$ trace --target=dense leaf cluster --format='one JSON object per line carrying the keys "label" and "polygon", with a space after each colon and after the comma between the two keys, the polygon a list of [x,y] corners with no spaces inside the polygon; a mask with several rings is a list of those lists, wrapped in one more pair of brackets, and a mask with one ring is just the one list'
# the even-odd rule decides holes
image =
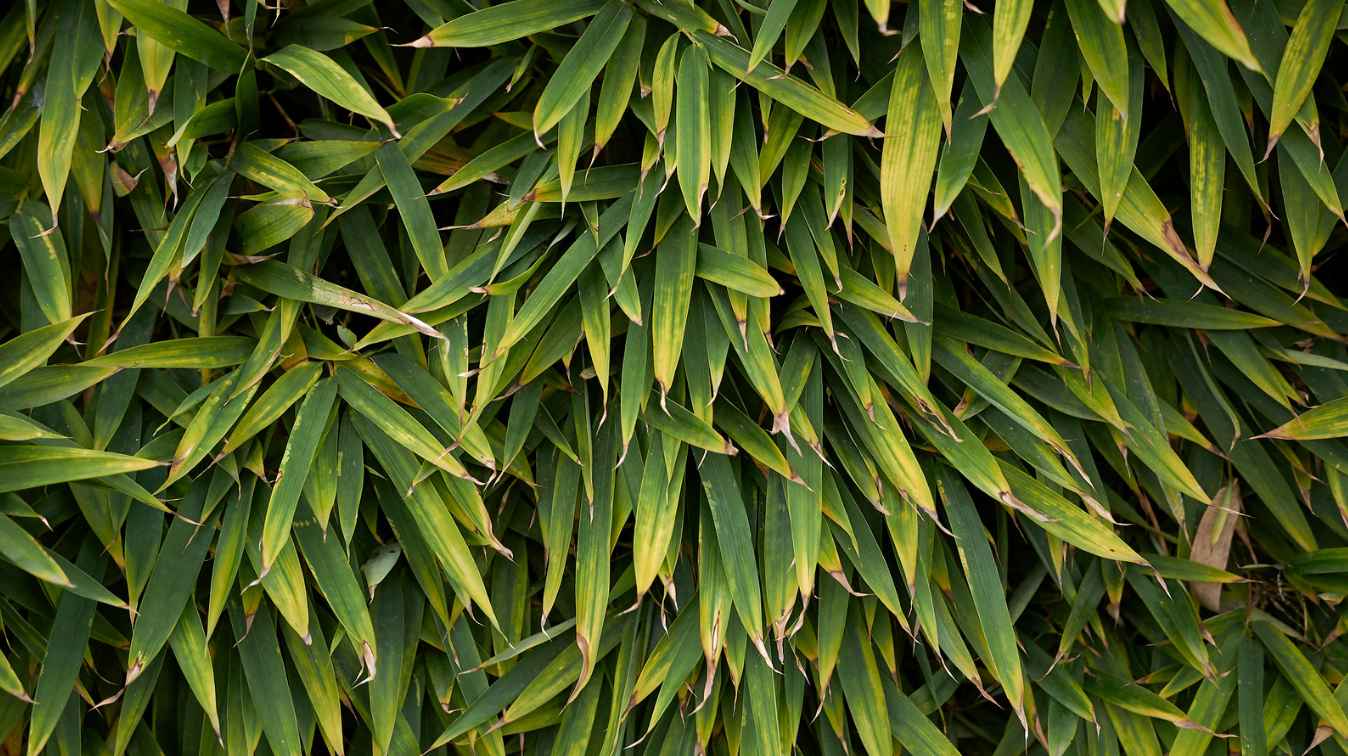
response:
{"label": "dense leaf cluster", "polygon": [[1345,239],[1345,0],[512,0],[14,0],[0,18],[0,367],[0,737],[6,753],[748,754],[825,753],[1266,754],[1348,750],[1348,648],[1340,606],[1348,581],[1348,276],[1332,256]]}

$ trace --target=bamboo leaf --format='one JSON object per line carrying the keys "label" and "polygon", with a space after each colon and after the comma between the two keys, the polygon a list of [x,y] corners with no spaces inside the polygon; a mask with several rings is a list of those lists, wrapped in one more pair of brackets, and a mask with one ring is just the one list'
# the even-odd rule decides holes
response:
{"label": "bamboo leaf", "polygon": [[940,131],[939,112],[930,86],[923,74],[918,52],[910,48],[901,54],[894,74],[886,123],[886,134],[881,166],[881,194],[890,247],[895,255],[900,299],[905,298],[908,278],[926,205],[926,196],[935,168]]}
{"label": "bamboo leaf", "polygon": [[1212,2],[1197,2],[1193,0],[1166,0],[1175,15],[1214,48],[1253,71],[1260,72],[1261,68],[1250,47],[1245,32],[1223,0]]}
{"label": "bamboo leaf", "polygon": [[603,8],[604,0],[565,0],[559,3],[548,0],[511,0],[513,1],[466,14],[438,26],[429,33],[410,44],[414,47],[487,47],[541,32],[593,15]]}
{"label": "bamboo leaf", "polygon": [[363,86],[328,56],[313,49],[296,45],[287,46],[261,59],[286,70],[306,87],[323,97],[346,109],[380,122],[387,126],[396,139],[400,136],[392,117],[378,103]]}
{"label": "bamboo leaf", "polygon": [[1336,438],[1348,435],[1348,397],[1334,400],[1310,409],[1282,425],[1263,435],[1270,438],[1307,441],[1312,440]]}
{"label": "bamboo leaf", "polygon": [[228,73],[236,73],[244,64],[244,50],[207,25],[173,6],[148,0],[107,0],[108,4],[154,40],[177,52],[197,60],[212,68]]}
{"label": "bamboo leaf", "polygon": [[571,49],[544,89],[535,106],[533,117],[533,128],[536,138],[546,133],[562,119],[588,90],[622,41],[633,14],[631,7],[617,0],[610,0],[587,26],[585,32]]}

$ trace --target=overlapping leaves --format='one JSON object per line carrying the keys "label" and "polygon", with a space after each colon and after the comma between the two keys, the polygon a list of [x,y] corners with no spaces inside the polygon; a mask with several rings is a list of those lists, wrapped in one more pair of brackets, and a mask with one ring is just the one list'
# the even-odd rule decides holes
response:
{"label": "overlapping leaves", "polygon": [[1348,749],[1341,603],[1348,571],[1348,317],[1338,250],[1348,176],[1341,81],[1343,0],[997,2],[541,0],[293,1],[29,0],[0,18],[0,218],[8,225],[0,370],[0,729],[11,751],[142,753],[948,753],[1286,752]]}

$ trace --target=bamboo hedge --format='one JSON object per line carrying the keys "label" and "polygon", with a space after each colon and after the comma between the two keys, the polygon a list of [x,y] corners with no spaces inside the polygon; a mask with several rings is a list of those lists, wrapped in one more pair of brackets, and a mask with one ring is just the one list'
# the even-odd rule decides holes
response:
{"label": "bamboo hedge", "polygon": [[327,0],[13,0],[0,18],[0,340],[0,752],[25,754],[964,754],[1343,754],[1348,747],[1348,319],[1344,200],[1348,195],[1345,0]]}

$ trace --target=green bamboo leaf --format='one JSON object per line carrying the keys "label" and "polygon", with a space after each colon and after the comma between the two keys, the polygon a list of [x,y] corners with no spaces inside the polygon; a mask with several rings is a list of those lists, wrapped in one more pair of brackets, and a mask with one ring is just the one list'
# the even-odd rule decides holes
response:
{"label": "green bamboo leaf", "polygon": [[616,130],[622,117],[626,113],[642,56],[646,33],[646,20],[644,16],[636,16],[631,19],[617,48],[609,54],[596,107],[594,130],[594,150],[591,162],[608,142]]}
{"label": "green bamboo leaf", "polygon": [[[629,195],[632,186],[638,182],[640,176],[638,164],[625,164],[590,168],[579,173],[579,180],[569,179],[564,195],[561,176],[541,180],[524,198],[527,202],[561,203],[568,199],[579,202],[590,202],[616,199]],[[567,155],[578,157],[582,143],[581,127],[585,124],[588,108],[588,98],[583,109],[578,105],[568,116],[563,125],[570,132],[571,148]],[[575,161],[568,157],[567,161],[574,165]]]}
{"label": "green bamboo leaf", "polygon": [[[476,562],[454,520],[443,516],[443,501],[425,486],[412,486],[417,470],[414,460],[396,444],[383,427],[370,419],[363,412],[354,418],[356,428],[396,487],[400,489],[414,520],[435,557],[449,575],[456,589],[460,591],[482,610],[495,628],[499,626]],[[341,384],[343,371],[338,371],[338,379]],[[347,401],[347,392],[343,390],[343,399]]]}
{"label": "green bamboo leaf", "polygon": [[26,703],[31,702],[31,698],[25,691],[8,659],[0,654],[0,689]]}
{"label": "green bamboo leaf", "polygon": [[25,375],[34,368],[43,364],[71,335],[90,314],[86,314],[44,326],[38,327],[14,337],[0,344],[0,386],[4,386]]}
{"label": "green bamboo leaf", "polygon": [[655,284],[651,321],[652,325],[653,375],[661,390],[662,404],[672,385],[682,349],[692,294],[692,288],[699,255],[695,230],[689,220],[681,219],[674,226],[656,253]]}
{"label": "green bamboo leaf", "polygon": [[593,729],[600,700],[600,688],[596,684],[585,688],[565,709],[559,726],[557,739],[558,747],[556,752],[560,756],[582,756],[587,752],[591,739],[598,733]]}
{"label": "green bamboo leaf", "polygon": [[966,83],[963,88],[953,116],[953,122],[939,160],[933,191],[933,224],[947,213],[969,181],[981,151],[989,119],[976,117],[980,102],[972,86]]}
{"label": "green bamboo leaf", "polygon": [[1215,252],[1220,223],[1225,182],[1226,157],[1221,135],[1206,101],[1200,97],[1199,83],[1194,80],[1192,69],[1187,65],[1177,65],[1174,88],[1188,137],[1190,174],[1194,179],[1189,183],[1191,216],[1195,239],[1195,251],[1200,267],[1206,269],[1211,265]]}
{"label": "green bamboo leaf", "polygon": [[919,4],[919,39],[934,98],[941,115],[947,137],[952,134],[952,108],[950,104],[958,52],[963,11],[963,4],[954,0],[935,0]]}
{"label": "green bamboo leaf", "polygon": [[[542,199],[551,193],[550,181],[539,182],[534,191],[525,197],[526,201],[532,201],[511,225],[511,234],[507,242],[511,241],[531,224],[536,215],[542,208],[536,201],[559,201],[564,205],[570,195],[574,184],[575,170],[585,141],[585,128],[589,115],[590,88],[582,90],[580,99],[561,119],[557,129],[557,145],[555,156],[557,167],[556,183],[559,190],[556,198]],[[596,171],[587,171],[582,174],[582,181],[585,191],[577,193],[576,199],[582,201],[616,198],[617,194],[607,196],[601,188],[603,182],[589,180],[603,175],[606,179],[613,171],[600,169]],[[512,247],[506,242],[500,250],[503,255]]]}
{"label": "green bamboo leaf", "polygon": [[608,242],[621,226],[619,219],[625,217],[629,208],[625,201],[620,200],[611,204],[600,218],[598,238],[589,234],[580,234],[549,270],[523,305],[510,321],[494,351],[493,358],[498,359],[536,327],[553,309],[599,252],[600,247]]}
{"label": "green bamboo leaf", "polygon": [[296,167],[283,159],[264,150],[252,142],[244,142],[239,148],[233,166],[239,173],[251,180],[280,192],[301,192],[312,202],[327,204],[332,202],[331,198]]}
{"label": "green bamboo leaf", "polygon": [[[1178,234],[1167,210],[1141,173],[1134,169],[1118,207],[1117,218],[1126,226],[1145,238],[1169,257],[1180,264],[1204,286],[1221,291],[1214,279],[1196,263],[1188,248]],[[1090,164],[1094,161],[1093,129],[1086,121],[1085,115],[1075,111],[1065,123],[1056,140],[1059,153],[1072,171],[1093,194],[1099,194],[1098,168]]]}
{"label": "green bamboo leaf", "polygon": [[1087,693],[1093,698],[1124,710],[1146,717],[1167,721],[1182,728],[1191,728],[1198,727],[1177,706],[1159,695],[1138,684],[1116,678],[1107,674],[1097,673],[1086,681],[1084,686]]}
{"label": "green bamboo leaf", "polygon": [[659,145],[663,145],[666,131],[674,104],[674,85],[677,69],[677,55],[680,48],[681,36],[675,33],[666,38],[657,52],[649,80],[643,79],[643,86],[649,90],[653,115],[653,131]]}
{"label": "green bamboo leaf", "polygon": [[744,257],[727,252],[708,244],[698,244],[696,276],[724,286],[728,289],[756,297],[770,297],[782,295],[783,290],[767,269]]}
{"label": "green bamboo leaf", "polygon": [[432,196],[457,190],[478,181],[491,179],[496,176],[496,171],[515,162],[537,150],[533,134],[523,133],[495,145],[474,157],[433,189],[428,196]]}
{"label": "green bamboo leaf", "polygon": [[756,33],[746,70],[751,73],[768,55],[780,37],[797,3],[797,0],[773,0],[768,7],[762,23]]}
{"label": "green bamboo leaf", "polygon": [[1269,116],[1269,149],[1273,146],[1302,108],[1325,61],[1334,30],[1331,24],[1323,23],[1324,19],[1338,18],[1343,8],[1343,2],[1336,0],[1321,0],[1315,3],[1308,3],[1302,8],[1286,44],[1274,81],[1272,110]]}
{"label": "green bamboo leaf", "polygon": [[711,156],[711,132],[708,111],[709,60],[702,46],[694,45],[684,50],[679,63],[676,92],[676,121],[675,162],[677,166],[680,188],[694,226],[699,226],[702,217],[701,202],[710,180]]}
{"label": "green bamboo leaf", "polygon": [[1313,666],[1287,636],[1287,632],[1268,616],[1257,614],[1252,625],[1256,635],[1286,679],[1312,710],[1324,720],[1326,724],[1342,737],[1348,732],[1348,718],[1338,701]]}
{"label": "green bamboo leaf", "polygon": [[205,627],[208,636],[213,634],[217,623],[225,610],[227,600],[233,591],[244,551],[248,525],[252,509],[255,485],[250,482],[241,486],[236,497],[226,504],[215,546],[215,555],[213,559]]}
{"label": "green bamboo leaf", "polygon": [[768,433],[733,405],[727,402],[717,402],[714,419],[717,426],[726,432],[730,440],[737,448],[745,451],[756,461],[763,466],[776,472],[783,478],[797,483],[801,482],[783,453],[772,440]]}
{"label": "green bamboo leaf", "polygon": [[427,462],[454,476],[467,479],[472,478],[461,462],[452,453],[453,447],[445,448],[430,431],[410,414],[354,370],[344,367],[338,370],[335,376],[343,401],[382,430],[388,437]]}
{"label": "green bamboo leaf", "polygon": [[837,298],[885,317],[910,322],[918,322],[918,318],[894,296],[846,265],[840,265],[840,275],[841,287],[834,293]]}
{"label": "green bamboo leaf", "polygon": [[61,434],[21,415],[6,413],[0,413],[0,440],[11,441],[28,441],[40,439],[58,439],[65,438]]}
{"label": "green bamboo leaf", "polygon": [[1254,637],[1244,636],[1238,649],[1238,704],[1237,709],[1239,726],[1242,732],[1249,732],[1246,748],[1252,756],[1264,756],[1267,752],[1267,744],[1264,727],[1265,688],[1264,683],[1264,649]]}
{"label": "green bamboo leaf", "polygon": [[716,538],[735,609],[750,639],[766,659],[769,655],[763,643],[763,622],[760,581],[755,561],[740,556],[751,552],[752,544],[748,521],[745,514],[741,492],[735,471],[727,457],[713,454],[705,459],[700,471],[704,495],[715,526]]}
{"label": "green bamboo leaf", "polygon": [[1307,441],[1336,438],[1348,436],[1348,396],[1313,407],[1260,437],[1277,439]]}
{"label": "green bamboo leaf", "polygon": [[837,340],[827,296],[827,291],[820,259],[821,255],[803,219],[798,218],[793,222],[786,222],[786,239],[789,256],[797,278],[827,338],[832,342]]}
{"label": "green bamboo leaf", "polygon": [[210,545],[210,538],[195,538],[198,525],[185,518],[199,516],[205,497],[205,489],[197,486],[183,506],[184,517],[173,521],[159,549],[160,554],[143,593],[132,629],[132,636],[128,654],[127,685],[133,684],[159,655],[169,641],[184,611],[192,597],[197,578]]}
{"label": "green bamboo leaf", "polygon": [[986,102],[997,102],[1003,85],[1010,75],[1029,24],[1033,4],[1032,0],[1013,0],[995,5],[991,38],[992,74],[993,93],[990,97],[986,94],[982,95]]}
{"label": "green bamboo leaf", "polygon": [[587,509],[580,513],[576,549],[576,605],[577,609],[576,644],[581,656],[581,670],[567,703],[574,703],[579,696],[599,687],[591,678],[599,661],[611,591],[611,537],[615,492],[616,465],[618,446],[613,425],[599,431],[594,453],[595,475],[593,496]]}
{"label": "green bamboo leaf", "polygon": [[122,369],[153,369],[184,368],[207,369],[229,367],[245,362],[256,343],[253,339],[240,336],[208,336],[204,337],[164,340],[122,349],[95,357],[82,364],[86,367],[108,367]]}
{"label": "green bamboo leaf", "polygon": [[63,592],[58,600],[51,630],[51,641],[47,645],[38,679],[33,694],[34,705],[28,729],[28,754],[32,756],[40,752],[53,734],[77,684],[85,648],[89,640],[97,606],[94,601],[79,596],[72,592]]}
{"label": "green bamboo leaf", "polygon": [[710,423],[694,414],[675,401],[666,401],[662,407],[649,407],[646,412],[646,420],[653,428],[686,444],[722,455],[734,455],[737,451],[736,447],[716,431]]}
{"label": "green bamboo leaf", "polygon": [[369,686],[369,704],[373,744],[381,752],[388,752],[393,739],[398,715],[399,704],[407,695],[402,680],[403,657],[408,649],[408,641],[409,621],[408,603],[404,601],[404,581],[400,574],[385,585],[384,589],[377,594],[373,603],[373,616],[377,629],[379,644],[376,654],[387,664],[386,674],[376,677]]}
{"label": "green bamboo leaf", "polygon": [[1220,583],[1230,583],[1239,582],[1242,578],[1224,570],[1195,561],[1158,554],[1143,554],[1142,556],[1154,567],[1161,576],[1168,579]]}
{"label": "green bamboo leaf", "polygon": [[207,639],[195,606],[189,604],[185,609],[170,639],[170,643],[175,659],[197,701],[205,712],[216,738],[220,737],[220,726],[213,665],[207,645]]}
{"label": "green bamboo leaf", "polygon": [[908,279],[926,206],[928,189],[935,171],[940,133],[940,113],[917,50],[908,48],[901,53],[894,74],[886,120],[886,133],[881,165],[881,194],[889,245],[894,254],[900,300],[906,297]]}
{"label": "green bamboo leaf", "polygon": [[917,754],[928,756],[952,756],[959,752],[940,729],[913,703],[912,699],[896,688],[892,680],[883,679],[885,695],[892,735],[905,747]]}
{"label": "green bamboo leaf", "polygon": [[254,255],[290,239],[300,232],[314,218],[314,211],[307,199],[298,193],[256,205],[240,214],[236,220],[239,235],[242,241],[240,255]]}
{"label": "green bamboo leaf", "polygon": [[275,381],[253,402],[228,435],[220,452],[221,456],[229,454],[238,449],[243,443],[272,425],[291,406],[305,396],[318,380],[322,371],[322,364],[315,362],[306,362],[289,370]]}
{"label": "green bamboo leaf", "polygon": [[[1130,69],[1124,63],[1129,57],[1122,26],[1109,18],[1099,3],[1088,0],[1067,0],[1066,6],[1082,57],[1103,94],[1107,97],[1115,110],[1125,119],[1129,117],[1134,100],[1130,94]],[[1097,102],[1097,110],[1101,109],[1101,104]]]}
{"label": "green bamboo leaf", "polygon": [[401,138],[398,129],[392,118],[360,83],[328,56],[313,49],[296,45],[288,45],[260,60],[284,69],[310,90],[345,109],[368,117],[386,125],[395,138]]}
{"label": "green bamboo leaf", "polygon": [[158,461],[129,455],[71,447],[24,445],[7,445],[0,448],[0,493],[60,483],[112,476],[149,469],[161,465]]}
{"label": "green bamboo leaf", "polygon": [[1001,682],[1012,705],[1018,709],[1024,706],[1024,685],[1013,622],[1007,606],[1001,578],[976,510],[961,481],[946,469],[942,469],[938,485],[973,599],[991,655],[994,673]]}
{"label": "green bamboo leaf", "polygon": [[296,421],[290,433],[266,510],[261,539],[262,571],[265,575],[282,549],[289,541],[291,527],[299,502],[299,498],[336,399],[337,383],[330,378],[320,382],[306,397],[299,409]]}
{"label": "green bamboo leaf", "polygon": [[1281,325],[1278,321],[1259,315],[1221,306],[1190,301],[1129,298],[1108,300],[1108,311],[1115,317],[1121,320],[1193,329],[1241,331],[1251,329],[1266,328]]}
{"label": "green bamboo leaf", "polygon": [[381,174],[398,208],[416,254],[428,276],[434,281],[442,280],[448,272],[443,246],[425,194],[407,158],[400,149],[392,144],[385,144],[376,154],[376,160]]}
{"label": "green bamboo leaf", "polygon": [[1139,564],[1144,563],[1144,559],[1115,535],[1105,522],[1073,505],[1051,489],[1012,466],[1004,464],[1002,469],[1016,497],[1039,516],[1036,523],[1048,532],[1090,553],[1111,559]]}
{"label": "green bamboo leaf", "polygon": [[278,24],[276,33],[278,38],[278,42],[293,43],[324,51],[336,49],[349,45],[379,30],[375,27],[345,18],[308,14],[307,17],[289,19]]}
{"label": "green bamboo leaf", "polygon": [[[1115,102],[1097,100],[1095,118],[1095,143],[1097,163],[1100,171],[1101,198],[1106,228],[1112,222],[1132,176],[1141,129],[1144,77],[1144,70],[1136,55],[1129,57],[1126,45],[1122,51],[1123,58],[1132,64],[1126,68],[1113,62],[1108,68],[1124,70],[1126,78],[1121,84],[1127,85],[1127,102],[1131,104],[1129,110],[1120,110]],[[1120,28],[1112,23],[1104,23],[1108,27],[1114,29]],[[1097,81],[1104,81],[1097,75]]]}
{"label": "green bamboo leaf", "polygon": [[576,105],[582,95],[588,92],[594,81],[623,41],[627,28],[633,17],[632,7],[618,0],[610,0],[588,24],[585,31],[561,62],[536,102],[533,117],[533,129],[536,138],[550,130]]}
{"label": "green bamboo leaf", "polygon": [[547,30],[594,15],[605,6],[604,0],[513,0],[509,2],[465,14],[435,28],[428,34],[411,43],[411,47],[489,47]]}
{"label": "green bamboo leaf", "polygon": [[[827,4],[821,0],[808,0],[802,4],[798,4],[789,17],[786,29],[784,62],[788,69],[800,60],[808,44],[814,40]],[[823,91],[832,92],[834,85],[827,75],[822,75],[817,71],[811,75]],[[825,56],[813,56],[823,66],[828,65]]]}
{"label": "green bamboo leaf", "polygon": [[159,488],[163,490],[189,472],[208,454],[238,419],[251,399],[256,386],[242,394],[231,395],[237,378],[237,372],[202,389],[209,389],[191,419],[185,423],[185,428],[174,449],[168,475]]}
{"label": "green bamboo leaf", "polygon": [[[296,548],[290,544],[286,544],[269,570],[252,582],[260,584],[263,592],[290,629],[303,637],[310,634],[310,612],[305,581]],[[255,534],[246,545],[246,551],[251,567],[260,573],[262,567],[261,550],[255,544],[259,537]]]}
{"label": "green bamboo leaf", "polygon": [[[441,100],[442,109],[410,128],[406,139],[398,140],[397,147],[409,162],[421,159],[435,143],[442,139],[509,79],[512,70],[518,62],[514,57],[503,57],[480,69],[467,81],[451,93],[458,98],[452,106]],[[342,205],[327,218],[329,223],[366,200],[385,186],[379,166],[370,166],[358,184],[342,200]]]}
{"label": "green bamboo leaf", "polygon": [[271,749],[279,753],[291,753],[300,751],[300,737],[296,711],[277,637],[277,629],[269,608],[262,605],[247,626],[238,604],[231,607],[230,617],[234,632],[238,639],[238,657],[251,699],[254,703],[253,710]]}
{"label": "green bamboo leaf", "polygon": [[266,261],[253,265],[241,266],[234,271],[238,277],[251,285],[280,297],[368,315],[390,322],[409,326],[424,334],[437,338],[442,338],[438,330],[417,318],[370,297],[323,280],[294,267],[275,261]]}
{"label": "green bamboo leaf", "polygon": [[703,31],[695,31],[692,36],[705,47],[711,62],[738,79],[799,114],[837,132],[862,136],[881,136],[880,132],[857,112],[767,62],[761,63],[750,72],[748,53],[733,43]]}
{"label": "green bamboo leaf", "polygon": [[1181,592],[1167,592],[1168,586],[1161,579],[1146,576],[1135,570],[1129,570],[1126,575],[1127,584],[1141,599],[1148,612],[1157,623],[1165,636],[1175,647],[1177,654],[1188,667],[1205,677],[1212,677],[1216,672],[1203,637],[1198,615],[1188,595]]}
{"label": "green bamboo leaf", "polygon": [[71,176],[76,156],[75,149],[82,121],[88,122],[82,115],[81,101],[97,69],[97,30],[93,10],[89,4],[67,4],[54,13],[63,28],[63,44],[70,45],[68,54],[55,55],[47,70],[38,140],[37,170],[50,207],[59,210],[67,182]]}
{"label": "green bamboo leaf", "polygon": [[1244,30],[1231,12],[1225,1],[1203,2],[1195,0],[1166,0],[1176,16],[1214,48],[1254,72],[1261,72],[1261,68],[1251,49]]}
{"label": "green bamboo leaf", "polygon": [[236,73],[244,66],[245,51],[211,27],[173,6],[148,0],[107,0],[109,5],[155,41],[177,52],[201,62],[214,69],[230,74]]}
{"label": "green bamboo leaf", "polygon": [[540,502],[540,526],[543,542],[547,550],[541,614],[544,619],[550,614],[559,593],[563,572],[570,549],[580,482],[581,469],[575,464],[558,461],[559,466],[552,481],[551,489]]}
{"label": "green bamboo leaf", "polygon": [[935,307],[935,317],[942,325],[943,332],[953,339],[1007,354],[1055,365],[1067,365],[1068,361],[1050,349],[1037,343],[1025,335],[994,322],[950,308],[938,303]]}
{"label": "green bamboo leaf", "polygon": [[[1182,756],[1203,753],[1217,734],[1214,728],[1220,727],[1231,697],[1237,687],[1238,679],[1230,667],[1235,664],[1228,661],[1226,673],[1216,679],[1206,679],[1200,685],[1187,713],[1187,724],[1176,737],[1172,750]],[[1223,642],[1223,650],[1229,656],[1234,655],[1237,644],[1234,639]]]}
{"label": "green bamboo leaf", "polygon": [[611,356],[610,352],[611,332],[610,307],[607,300],[607,291],[602,270],[595,265],[580,278],[580,300],[583,331],[593,367],[600,384],[605,410],[607,403]]}
{"label": "green bamboo leaf", "polygon": [[[288,544],[282,550],[270,570],[255,581],[260,584],[265,594],[290,629],[303,637],[310,633],[310,613],[304,577],[295,548]],[[261,550],[250,542],[246,549],[252,567],[256,570],[261,570]]]}
{"label": "green bamboo leaf", "polygon": [[311,628],[311,637],[303,639],[287,627],[283,631],[287,653],[307,694],[324,741],[332,752],[339,754],[344,753],[341,700],[334,668],[321,626],[316,622]]}
{"label": "green bamboo leaf", "polygon": [[[981,100],[995,105],[990,114],[992,125],[1015,160],[1024,181],[1054,219],[1048,240],[1057,236],[1061,228],[1062,202],[1061,178],[1051,136],[1040,112],[1026,92],[1018,76],[1009,76],[1010,60],[1003,69],[999,59],[989,55],[990,46],[996,52],[1005,46],[995,28],[990,38],[986,25],[970,23],[963,36],[961,55]],[[1025,6],[1024,11],[1028,16],[1029,3],[1024,0],[1016,0],[1011,6]],[[994,79],[994,68],[1000,75]],[[1019,45],[1018,37],[1012,50]],[[1003,12],[997,9],[997,19]]]}
{"label": "green bamboo leaf", "polygon": [[67,587],[72,585],[71,580],[50,553],[20,525],[6,515],[0,514],[0,554],[8,561],[24,571],[45,582],[60,586]]}
{"label": "green bamboo leaf", "polygon": [[891,726],[884,687],[871,640],[862,630],[865,623],[858,608],[854,605],[848,616],[844,653],[840,655],[838,670],[848,708],[867,752],[873,756],[884,756],[892,753]]}
{"label": "green bamboo leaf", "polygon": [[64,238],[60,230],[55,227],[55,220],[47,209],[35,203],[24,203],[10,218],[10,235],[20,255],[27,282],[36,296],[38,306],[49,322],[55,324],[72,319],[71,269]]}
{"label": "green bamboo leaf", "polygon": [[[634,540],[634,566],[637,594],[644,595],[656,577],[674,531],[679,508],[677,497],[669,494],[673,482],[666,470],[665,444],[674,444],[676,449],[679,441],[667,440],[656,431],[649,435],[650,442],[642,465],[640,481],[634,508]],[[680,450],[677,458],[681,465],[684,457]]]}
{"label": "green bamboo leaf", "polygon": [[[873,422],[873,426],[859,425],[862,443],[871,453],[873,463],[896,490],[902,491],[905,499],[929,514],[935,514],[935,504],[928,482],[906,437],[888,404],[882,401],[873,403],[869,407],[859,406],[857,402],[844,402],[843,406],[853,424],[865,423],[867,413]],[[880,389],[866,376],[867,385],[864,390],[869,395],[877,395]]]}
{"label": "green bamboo leaf", "polygon": [[1010,419],[1028,430],[1072,462],[1074,467],[1080,466],[1066,441],[1037,410],[998,379],[996,375],[971,356],[962,346],[950,341],[938,338],[935,342],[935,358],[942,367],[955,375],[966,385],[1004,413]]}

